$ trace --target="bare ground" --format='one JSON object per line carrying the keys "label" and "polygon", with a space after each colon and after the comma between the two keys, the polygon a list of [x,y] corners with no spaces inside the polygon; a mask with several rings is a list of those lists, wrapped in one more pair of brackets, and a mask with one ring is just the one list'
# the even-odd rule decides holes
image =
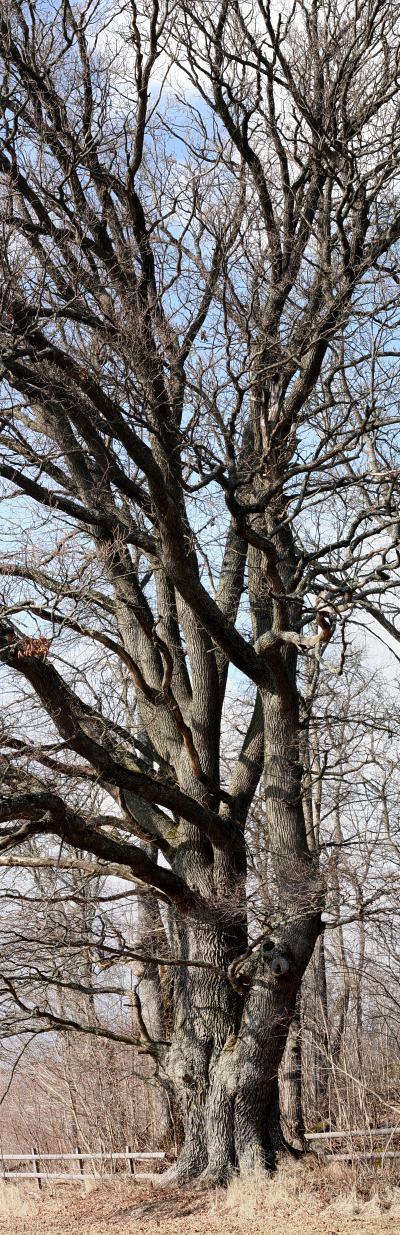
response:
{"label": "bare ground", "polygon": [[126,1181],[81,1185],[59,1184],[45,1187],[40,1195],[34,1185],[0,1184],[0,1235],[88,1235],[390,1235],[400,1235],[400,1188],[380,1172],[356,1183],[350,1171],[310,1164],[304,1167],[278,1171],[272,1180],[255,1175],[244,1180],[234,1179],[227,1190],[201,1191],[192,1187],[168,1188]]}

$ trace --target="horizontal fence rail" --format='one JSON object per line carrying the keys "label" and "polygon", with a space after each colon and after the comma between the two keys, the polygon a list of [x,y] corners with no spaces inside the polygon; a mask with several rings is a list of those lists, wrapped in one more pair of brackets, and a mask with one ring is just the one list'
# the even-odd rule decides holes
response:
{"label": "horizontal fence rail", "polygon": [[[394,1140],[400,1137],[400,1125],[366,1129],[335,1130],[305,1133],[305,1138],[309,1145],[315,1142],[324,1142],[324,1154],[328,1148],[328,1158],[345,1161],[356,1160],[378,1160],[382,1162],[388,1159],[395,1159],[400,1158],[400,1150],[390,1148]],[[361,1141],[370,1140],[374,1138],[386,1138],[386,1144],[376,1149],[364,1150],[352,1143],[351,1147],[338,1153],[329,1151],[330,1147],[327,1143],[333,1140],[350,1141]]]}
{"label": "horizontal fence rail", "polygon": [[12,1154],[0,1153],[0,1161],[15,1161],[24,1162],[33,1160],[39,1157],[41,1162],[46,1161],[75,1160],[79,1157],[82,1160],[116,1160],[114,1159],[146,1160],[150,1159],[161,1160],[165,1158],[165,1153],[161,1152],[117,1152],[92,1152],[82,1153],[79,1149],[74,1152],[68,1153],[53,1153],[49,1154],[36,1151],[26,1154]]}
{"label": "horizontal fence rail", "polygon": [[335,1138],[344,1139],[348,1137],[364,1137],[400,1134],[400,1125],[393,1127],[384,1127],[372,1129],[356,1129],[340,1131],[335,1130],[329,1131],[315,1132],[305,1133],[305,1139],[310,1141],[324,1139],[333,1139]]}
{"label": "horizontal fence rail", "polygon": [[[0,1153],[0,1177],[4,1180],[35,1179],[40,1190],[44,1181],[71,1181],[115,1179],[116,1171],[99,1171],[98,1167],[105,1163],[109,1164],[125,1162],[131,1179],[139,1181],[153,1178],[155,1171],[136,1170],[136,1163],[153,1163],[158,1166],[167,1157],[163,1151],[132,1151],[128,1145],[124,1151],[100,1151],[82,1152],[79,1146],[73,1152],[63,1153],[43,1153],[34,1148],[28,1153]],[[42,1169],[44,1163],[76,1162],[76,1172]],[[6,1165],[10,1163],[32,1165],[32,1170],[12,1168],[8,1170]],[[94,1168],[90,1171],[85,1170],[84,1163],[90,1163]]]}

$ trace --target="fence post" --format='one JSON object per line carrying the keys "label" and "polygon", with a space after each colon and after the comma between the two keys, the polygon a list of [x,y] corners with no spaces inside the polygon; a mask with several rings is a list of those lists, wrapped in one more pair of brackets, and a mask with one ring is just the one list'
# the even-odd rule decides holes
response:
{"label": "fence post", "polygon": [[81,1149],[78,1145],[74,1151],[77,1156],[79,1166],[79,1170],[81,1175],[82,1176],[84,1172],[84,1167],[83,1160],[81,1156]]}
{"label": "fence post", "polygon": [[[128,1157],[128,1169],[131,1174],[135,1174],[134,1160],[129,1156]],[[126,1154],[130,1155],[132,1151],[131,1145],[127,1145],[126,1148]]]}
{"label": "fence post", "polygon": [[40,1163],[38,1154],[36,1148],[32,1148],[32,1152],[34,1163],[34,1167],[37,1177],[37,1181],[39,1190],[43,1189],[42,1188],[42,1180],[40,1174]]}

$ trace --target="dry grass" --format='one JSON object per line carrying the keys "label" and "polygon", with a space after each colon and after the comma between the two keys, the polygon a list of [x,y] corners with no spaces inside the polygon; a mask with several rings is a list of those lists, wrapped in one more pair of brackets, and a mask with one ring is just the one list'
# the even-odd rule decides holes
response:
{"label": "dry grass", "polygon": [[355,1173],[343,1164],[322,1164],[312,1157],[307,1163],[280,1166],[272,1178],[257,1172],[244,1178],[234,1177],[226,1190],[200,1191],[191,1187],[163,1188],[123,1180],[107,1183],[95,1183],[87,1188],[65,1184],[45,1187],[40,1194],[34,1186],[0,1183],[0,1235],[62,1235],[396,1235],[400,1230],[400,1192],[395,1175],[372,1170]]}
{"label": "dry grass", "polygon": [[[247,1228],[255,1235],[269,1235],[270,1231],[280,1235],[341,1235],[348,1231],[360,1234],[390,1231],[392,1235],[400,1230],[400,1189],[387,1173],[368,1171],[355,1171],[338,1163],[322,1164],[311,1157],[306,1166],[302,1163],[283,1164],[272,1178],[256,1172],[244,1178],[234,1177],[225,1193],[217,1195],[215,1203],[223,1221],[224,1215],[235,1220],[237,1230],[247,1234]],[[225,1229],[221,1221],[221,1232]]]}
{"label": "dry grass", "polygon": [[28,1188],[4,1181],[0,1181],[0,1226],[4,1223],[10,1224],[12,1218],[24,1218],[38,1211],[40,1204],[40,1200],[38,1190],[34,1191],[30,1188]]}

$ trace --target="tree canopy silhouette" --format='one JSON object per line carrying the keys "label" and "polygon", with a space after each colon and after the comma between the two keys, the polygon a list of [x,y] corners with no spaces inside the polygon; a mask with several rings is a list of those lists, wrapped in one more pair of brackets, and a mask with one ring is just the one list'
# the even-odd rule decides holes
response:
{"label": "tree canopy silhouette", "polygon": [[[48,835],[82,860],[94,854],[98,869],[134,881],[147,937],[153,1000],[158,1001],[157,1033],[139,1008],[139,1037],[180,1104],[185,1137],[174,1175],[223,1179],[232,1167],[272,1163],[280,1135],[277,1073],[302,978],[323,925],[324,890],[306,797],[304,770],[307,726],[323,651],[343,664],[347,642],[339,637],[346,615],[369,604],[378,614],[399,566],[396,338],[399,302],[396,248],[400,235],[399,160],[399,11],[391,1],[265,3],[147,0],[120,4],[6,0],[1,7],[1,308],[2,440],[0,470],[11,528],[3,534],[1,658],[11,694],[3,723],[1,848],[29,854],[34,836]],[[253,875],[251,807],[261,785],[269,879]],[[249,722],[238,746],[233,699],[245,696]],[[167,963],[173,976],[171,1013],[162,977]],[[22,1002],[23,1015],[56,1016]]]}

